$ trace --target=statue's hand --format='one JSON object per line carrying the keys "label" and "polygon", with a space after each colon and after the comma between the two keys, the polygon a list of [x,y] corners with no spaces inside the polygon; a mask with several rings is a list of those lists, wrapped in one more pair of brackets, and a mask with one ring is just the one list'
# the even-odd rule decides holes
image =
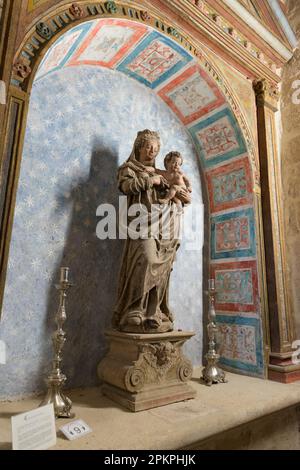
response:
{"label": "statue's hand", "polygon": [[191,198],[189,193],[186,189],[182,188],[179,192],[181,199],[184,204],[190,204],[191,202]]}
{"label": "statue's hand", "polygon": [[169,187],[169,184],[165,178],[161,175],[155,175],[151,177],[151,178],[153,185],[158,186]]}
{"label": "statue's hand", "polygon": [[149,174],[153,175],[155,173],[156,169],[154,167],[148,166],[146,168],[146,172]]}

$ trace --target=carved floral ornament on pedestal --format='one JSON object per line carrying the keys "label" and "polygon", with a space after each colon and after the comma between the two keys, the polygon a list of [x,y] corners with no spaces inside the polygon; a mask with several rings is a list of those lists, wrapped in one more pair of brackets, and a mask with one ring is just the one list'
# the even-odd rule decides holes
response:
{"label": "carved floral ornament on pedestal", "polygon": [[177,378],[182,382],[188,382],[191,378],[193,369],[192,364],[188,359],[182,357],[181,349],[183,341],[175,343],[168,342],[164,343],[144,344],[140,349],[140,355],[138,360],[135,365],[128,369],[125,378],[126,389],[131,392],[139,391],[146,383],[161,383],[165,380],[167,375],[172,368],[176,369]]}

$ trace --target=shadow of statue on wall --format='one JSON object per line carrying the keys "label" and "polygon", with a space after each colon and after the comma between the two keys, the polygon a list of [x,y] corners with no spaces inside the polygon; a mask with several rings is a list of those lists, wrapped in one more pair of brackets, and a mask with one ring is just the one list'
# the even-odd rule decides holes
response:
{"label": "shadow of statue on wall", "polygon": [[[101,204],[112,204],[118,211],[118,192],[117,185],[118,151],[107,146],[95,139],[92,150],[89,178],[77,183],[71,188],[67,202],[65,196],[61,196],[61,206],[72,203],[72,213],[63,252],[53,271],[53,281],[49,290],[47,308],[47,318],[45,328],[45,341],[49,343],[45,349],[44,361],[48,361],[49,354],[53,354],[49,339],[56,328],[54,318],[59,306],[59,292],[54,286],[59,282],[60,272],[60,267],[70,267],[70,281],[75,284],[68,292],[66,306],[67,319],[64,325],[67,340],[63,349],[63,356],[62,369],[67,377],[66,388],[97,385],[98,381],[97,374],[97,365],[105,354],[107,347],[104,332],[106,328],[110,327],[113,309],[116,298],[118,277],[122,247],[122,242],[117,239],[100,240],[96,234],[96,226],[100,219],[96,215],[97,207]],[[43,376],[48,375],[51,367],[50,363],[43,362]]]}

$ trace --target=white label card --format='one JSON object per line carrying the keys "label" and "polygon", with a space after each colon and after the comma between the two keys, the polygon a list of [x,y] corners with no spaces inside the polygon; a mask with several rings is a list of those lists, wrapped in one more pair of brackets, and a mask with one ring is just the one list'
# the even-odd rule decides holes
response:
{"label": "white label card", "polygon": [[61,427],[60,429],[65,436],[70,440],[73,440],[81,437],[93,431],[91,429],[83,420],[79,419],[79,420],[72,421],[72,422]]}
{"label": "white label card", "polygon": [[53,404],[49,404],[36,409],[11,417],[12,433],[12,444],[13,450],[45,450],[55,445],[56,443],[56,435],[55,420]]}

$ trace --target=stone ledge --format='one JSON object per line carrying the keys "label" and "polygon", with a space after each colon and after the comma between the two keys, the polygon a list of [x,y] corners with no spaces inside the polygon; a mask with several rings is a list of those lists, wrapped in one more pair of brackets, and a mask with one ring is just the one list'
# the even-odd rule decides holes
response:
{"label": "stone ledge", "polygon": [[[94,432],[76,441],[68,441],[59,435],[56,446],[52,449],[60,450],[83,449],[104,449],[108,450],[135,449],[166,449],[199,448],[201,443],[216,436],[248,423],[267,417],[277,412],[284,411],[291,407],[296,408],[300,403],[300,383],[283,384],[250,377],[227,373],[228,383],[215,385],[208,387],[199,382],[200,370],[196,369],[191,383],[196,393],[196,399],[172,404],[134,414],[122,408],[107,398],[102,396],[99,388],[79,389],[67,393],[73,401],[76,418],[81,418],[87,422]],[[10,416],[35,408],[40,403],[40,398],[34,398],[10,403],[0,403],[0,449],[10,448]],[[57,422],[57,429],[68,421],[60,418]]]}

